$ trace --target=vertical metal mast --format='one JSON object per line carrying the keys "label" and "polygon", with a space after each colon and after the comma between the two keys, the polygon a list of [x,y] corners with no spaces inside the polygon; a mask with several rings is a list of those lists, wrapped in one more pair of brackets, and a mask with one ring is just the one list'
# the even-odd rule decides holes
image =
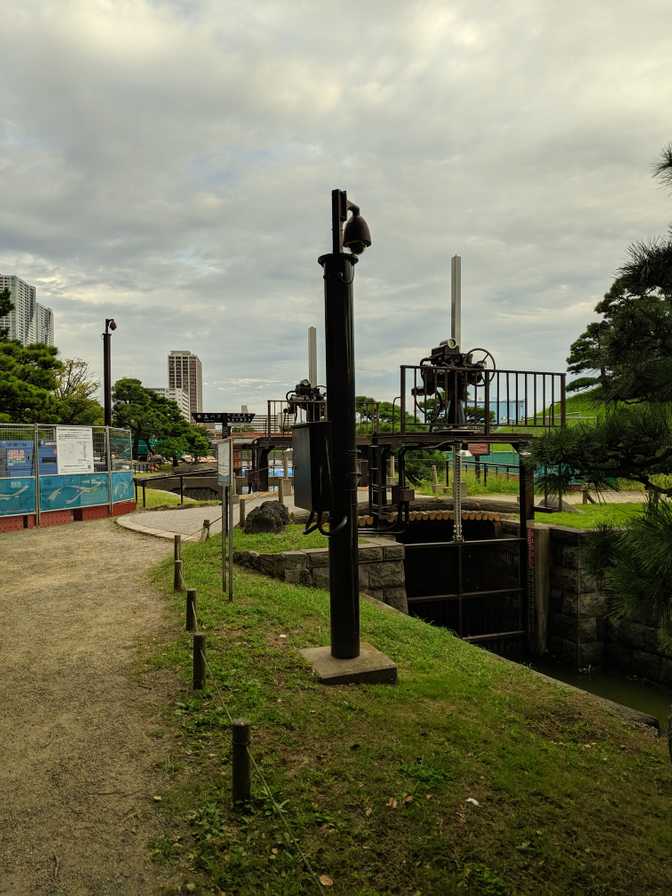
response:
{"label": "vertical metal mast", "polygon": [[308,378],[312,387],[317,386],[318,373],[317,372],[317,335],[316,328],[312,326],[308,328]]}
{"label": "vertical metal mast", "polygon": [[454,255],[451,260],[451,336],[456,342],[459,349],[461,344],[461,257],[458,255]]}

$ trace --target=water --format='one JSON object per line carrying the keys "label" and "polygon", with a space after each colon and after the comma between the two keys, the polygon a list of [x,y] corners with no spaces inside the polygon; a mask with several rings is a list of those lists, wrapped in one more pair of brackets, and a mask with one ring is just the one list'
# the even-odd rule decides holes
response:
{"label": "water", "polygon": [[641,679],[630,677],[617,671],[594,670],[589,673],[582,673],[568,668],[550,658],[538,658],[528,664],[533,668],[551,677],[568,683],[581,689],[656,717],[660,721],[661,732],[666,732],[672,704],[672,693],[669,689],[646,682]]}

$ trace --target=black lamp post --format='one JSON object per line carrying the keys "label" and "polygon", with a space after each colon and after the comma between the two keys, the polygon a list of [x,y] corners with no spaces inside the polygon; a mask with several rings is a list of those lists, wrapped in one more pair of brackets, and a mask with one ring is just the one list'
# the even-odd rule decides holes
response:
{"label": "black lamp post", "polygon": [[105,426],[112,426],[111,363],[111,331],[116,330],[117,326],[114,319],[105,319],[105,332],[102,334],[103,338],[103,378],[104,403],[104,418]]}
{"label": "black lamp post", "polygon": [[[333,498],[329,516],[330,529],[329,548],[331,639],[331,656],[340,659],[353,659],[360,655],[357,508],[357,495],[353,299],[354,266],[358,257],[371,242],[369,229],[357,206],[347,200],[346,191],[332,190],[332,253],[320,257],[319,262],[324,271],[327,411],[332,433],[330,457]],[[347,221],[349,210],[353,216]]]}

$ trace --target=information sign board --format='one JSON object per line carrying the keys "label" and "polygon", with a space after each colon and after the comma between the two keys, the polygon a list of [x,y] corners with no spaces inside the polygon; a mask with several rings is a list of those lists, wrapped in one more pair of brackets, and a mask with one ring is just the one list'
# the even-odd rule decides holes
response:
{"label": "information sign board", "polygon": [[468,443],[467,448],[472,456],[480,456],[489,454],[490,450],[490,447],[488,443]]}
{"label": "information sign board", "polygon": [[225,440],[217,444],[217,457],[218,481],[220,485],[229,485],[231,473],[231,441]]}
{"label": "information sign board", "polygon": [[57,474],[94,473],[93,434],[91,427],[80,427],[56,426]]}

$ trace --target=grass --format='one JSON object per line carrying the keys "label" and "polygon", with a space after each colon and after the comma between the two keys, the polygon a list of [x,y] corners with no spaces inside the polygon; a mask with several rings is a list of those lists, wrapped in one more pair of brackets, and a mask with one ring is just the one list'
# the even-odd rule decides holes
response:
{"label": "grass", "polygon": [[[207,638],[208,686],[199,694],[190,692],[190,637],[182,633],[184,596],[171,594],[171,565],[164,562],[154,575],[172,607],[175,638],[158,649],[152,667],[176,671],[184,686],[169,711],[167,782],[157,805],[163,832],[152,846],[157,861],[168,862],[182,892],[291,896],[321,892],[357,896],[539,896],[630,896],[635,893],[668,894],[672,887],[672,827],[669,823],[672,774],[664,743],[633,729],[588,698],[566,690],[455,638],[449,632],[363,601],[361,611],[363,636],[398,662],[399,685],[323,687],[314,682],[297,648],[329,643],[328,595],[325,591],[287,584],[237,569],[235,602],[222,601],[217,540],[184,546],[184,567],[188,586],[198,589],[199,617]],[[270,789],[271,799],[255,774],[253,803],[242,812],[230,809],[230,715],[252,721],[252,754]],[[322,882],[311,876],[300,856],[301,850]]]}
{"label": "grass", "polygon": [[569,512],[561,512],[550,514],[538,514],[535,519],[539,522],[581,529],[592,529],[603,523],[608,523],[614,526],[618,526],[634,516],[643,512],[644,503],[622,503],[590,505],[577,505],[577,513]]}
{"label": "grass", "polygon": [[[505,474],[496,475],[489,471],[486,483],[482,472],[480,482],[473,471],[463,468],[462,479],[466,484],[468,496],[497,494],[518,495],[519,491],[519,483],[517,478],[507,479]],[[422,480],[416,488],[416,495],[433,495],[431,480]],[[445,482],[440,480],[437,495],[442,496]],[[452,496],[452,486],[446,496]]]}
{"label": "grass", "polygon": [[290,524],[280,534],[268,533],[247,534],[239,528],[234,529],[234,549],[239,550],[249,550],[261,553],[278,553],[286,551],[293,551],[327,547],[327,538],[316,531],[304,537],[303,533],[304,525]]}
{"label": "grass", "polygon": [[[138,507],[144,509],[157,509],[167,507],[173,508],[180,505],[180,496],[168,491],[151,488],[146,488],[146,508],[142,508],[142,490],[139,490],[139,497]],[[184,506],[198,506],[218,504],[220,502],[214,501],[201,501],[184,496]]]}

